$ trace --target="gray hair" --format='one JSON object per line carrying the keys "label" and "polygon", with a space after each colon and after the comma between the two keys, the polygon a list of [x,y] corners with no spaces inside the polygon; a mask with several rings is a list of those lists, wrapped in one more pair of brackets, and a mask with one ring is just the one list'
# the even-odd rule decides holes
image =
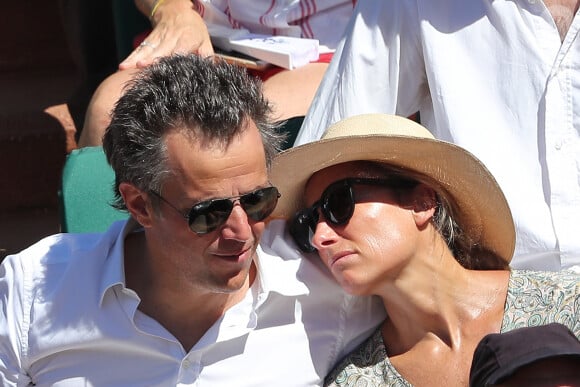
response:
{"label": "gray hair", "polygon": [[169,173],[166,164],[167,159],[164,135],[175,129],[182,130],[191,139],[199,142],[218,143],[226,147],[236,135],[243,131],[248,120],[255,123],[260,132],[268,168],[275,154],[279,152],[284,136],[278,133],[277,126],[272,119],[272,109],[262,92],[262,83],[257,79],[249,76],[243,68],[191,54],[165,57],[143,70],[129,83],[126,91],[115,105],[110,123],[103,138],[103,147],[108,161],[116,174],[114,208],[127,210],[118,188],[121,182],[128,182],[143,191],[160,191],[164,179]]}

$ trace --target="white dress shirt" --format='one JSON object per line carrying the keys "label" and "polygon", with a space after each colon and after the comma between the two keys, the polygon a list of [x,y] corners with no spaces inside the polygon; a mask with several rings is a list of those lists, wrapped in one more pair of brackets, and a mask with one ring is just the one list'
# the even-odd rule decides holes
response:
{"label": "white dress shirt", "polygon": [[140,232],[133,221],[114,223],[105,234],[61,234],[49,237],[18,254],[5,258],[0,269],[0,385],[5,386],[211,386],[319,386],[330,367],[368,335],[384,316],[381,305],[374,300],[350,297],[344,294],[316,259],[305,259],[283,239],[283,222],[273,222],[264,235],[263,248],[259,249],[258,274],[245,299],[230,309],[205,334],[189,352],[159,323],[138,310],[139,296],[125,285],[123,257],[124,238],[130,232]]}
{"label": "white dress shirt", "polygon": [[517,231],[516,252],[511,265],[515,268],[557,270],[580,264],[580,123],[580,17],[576,15],[563,43],[550,13],[541,0],[366,0],[360,1],[314,101],[296,141],[297,145],[318,139],[331,123],[355,114],[381,112],[406,116],[420,111],[422,123],[438,138],[455,143],[471,151],[490,169],[504,191],[514,216]]}

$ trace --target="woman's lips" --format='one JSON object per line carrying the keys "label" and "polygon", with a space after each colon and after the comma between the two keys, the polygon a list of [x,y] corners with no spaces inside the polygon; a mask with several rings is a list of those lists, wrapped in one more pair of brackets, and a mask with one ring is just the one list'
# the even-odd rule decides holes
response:
{"label": "woman's lips", "polygon": [[329,262],[329,266],[331,267],[339,261],[353,254],[353,252],[349,251],[345,251],[337,253],[333,255],[332,255],[328,261]]}

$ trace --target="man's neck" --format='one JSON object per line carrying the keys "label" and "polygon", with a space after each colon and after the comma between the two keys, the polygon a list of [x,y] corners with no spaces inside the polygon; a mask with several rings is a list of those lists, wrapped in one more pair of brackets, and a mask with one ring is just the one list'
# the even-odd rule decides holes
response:
{"label": "man's neck", "polygon": [[189,294],[185,292],[179,292],[171,294],[166,293],[162,295],[156,294],[144,294],[139,305],[139,310],[157,321],[175,337],[181,344],[187,353],[193,347],[213,325],[217,321],[233,306],[243,300],[249,288],[249,283],[234,294],[204,293]]}
{"label": "man's neck", "polygon": [[226,311],[243,300],[256,276],[256,266],[252,264],[250,274],[242,287],[237,291],[230,293],[210,292],[206,289],[201,289],[185,284],[180,285],[173,281],[168,281],[176,286],[169,287],[159,285],[168,282],[163,280],[163,270],[156,270],[149,267],[145,245],[144,233],[136,233],[128,236],[125,241],[125,274],[126,286],[136,292],[141,300],[138,309],[143,313],[154,319],[172,334],[182,345],[187,353]]}
{"label": "man's neck", "polygon": [[546,6],[550,12],[553,18],[560,35],[561,41],[563,41],[567,33],[577,11],[580,3],[580,0],[543,0]]}

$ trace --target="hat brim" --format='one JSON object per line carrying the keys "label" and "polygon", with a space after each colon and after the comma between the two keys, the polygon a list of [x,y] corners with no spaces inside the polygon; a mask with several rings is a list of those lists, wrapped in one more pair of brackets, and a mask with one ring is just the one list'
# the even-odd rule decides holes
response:
{"label": "hat brim", "polygon": [[380,162],[419,173],[431,180],[449,195],[452,201],[453,216],[465,232],[469,234],[474,242],[480,244],[483,248],[496,254],[508,264],[511,260],[515,245],[515,232],[512,215],[507,202],[495,179],[483,164],[469,152],[453,144],[435,139],[405,136],[372,134],[329,138],[295,147],[280,153],[273,161],[271,172],[271,181],[279,190],[282,196],[273,214],[275,218],[290,218],[298,210],[303,207],[302,199],[306,183],[313,174],[328,167],[346,162],[359,160]]}

